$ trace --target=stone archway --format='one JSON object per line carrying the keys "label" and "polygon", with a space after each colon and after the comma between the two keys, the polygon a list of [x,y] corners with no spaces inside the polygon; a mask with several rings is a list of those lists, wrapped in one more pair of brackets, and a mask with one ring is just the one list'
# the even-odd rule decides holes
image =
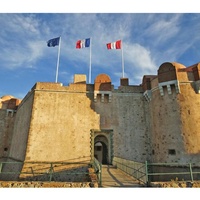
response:
{"label": "stone archway", "polygon": [[112,164],[113,152],[113,139],[112,141],[113,131],[111,130],[91,130],[91,159],[93,160],[94,156],[100,163],[105,164]]}
{"label": "stone archway", "polygon": [[109,164],[108,159],[108,144],[107,140],[105,136],[97,136],[95,139],[94,152],[94,156],[100,163],[105,164]]}

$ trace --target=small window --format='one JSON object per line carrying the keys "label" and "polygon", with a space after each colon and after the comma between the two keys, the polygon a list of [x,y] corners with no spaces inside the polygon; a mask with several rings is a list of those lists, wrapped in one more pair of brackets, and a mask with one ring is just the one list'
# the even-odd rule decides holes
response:
{"label": "small window", "polygon": [[152,149],[152,155],[156,154],[155,153],[154,149],[153,151]]}
{"label": "small window", "polygon": [[168,152],[168,154],[172,155],[176,155],[176,153],[175,149],[169,149]]}
{"label": "small window", "polygon": [[4,151],[8,151],[8,148],[4,148]]}

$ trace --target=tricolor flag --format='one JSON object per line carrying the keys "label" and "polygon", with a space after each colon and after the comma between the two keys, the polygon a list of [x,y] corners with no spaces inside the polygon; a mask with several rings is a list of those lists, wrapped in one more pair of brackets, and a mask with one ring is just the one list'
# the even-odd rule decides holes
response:
{"label": "tricolor flag", "polygon": [[92,58],[91,60],[92,54],[91,50],[92,48],[92,38],[86,38],[88,39],[78,40],[76,43],[76,48],[79,49],[87,47],[91,47],[89,48],[90,52],[90,57],[89,72],[89,83],[91,83],[91,62]]}
{"label": "tricolor flag", "polygon": [[122,42],[123,41],[119,40],[118,41],[106,44],[107,48],[107,49],[111,50],[109,49],[121,49],[121,56],[122,60],[121,58],[122,62],[122,76],[124,79],[124,58],[123,53]]}
{"label": "tricolor flag", "polygon": [[107,44],[107,49],[121,49],[121,40],[118,40],[118,41],[110,43]]}
{"label": "tricolor flag", "polygon": [[89,47],[90,45],[90,38],[89,38],[82,40],[78,40],[76,43],[76,48],[80,49],[81,48]]}
{"label": "tricolor flag", "polygon": [[58,45],[59,45],[60,37],[56,37],[58,38],[49,39],[51,40],[47,41],[47,46],[50,47],[54,47]]}

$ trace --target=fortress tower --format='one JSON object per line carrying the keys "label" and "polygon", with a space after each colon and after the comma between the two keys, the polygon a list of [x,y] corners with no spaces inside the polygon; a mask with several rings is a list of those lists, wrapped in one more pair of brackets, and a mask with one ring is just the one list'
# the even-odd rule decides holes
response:
{"label": "fortress tower", "polygon": [[146,89],[144,94],[149,104],[151,137],[151,145],[152,151],[151,162],[176,162],[180,164],[183,163],[194,163],[198,164],[199,160],[200,144],[200,120],[199,122],[200,116],[199,111],[200,107],[199,84],[200,83],[199,78],[200,69],[198,64],[186,68],[184,65],[177,63],[163,63],[158,70],[158,75],[152,77],[144,76],[143,81],[143,88]]}

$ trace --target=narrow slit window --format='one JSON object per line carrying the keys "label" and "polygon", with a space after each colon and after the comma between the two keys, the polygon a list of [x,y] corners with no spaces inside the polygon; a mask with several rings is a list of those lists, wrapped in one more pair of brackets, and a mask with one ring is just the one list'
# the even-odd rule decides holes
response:
{"label": "narrow slit window", "polygon": [[169,155],[176,155],[176,153],[175,149],[169,149],[168,152]]}

